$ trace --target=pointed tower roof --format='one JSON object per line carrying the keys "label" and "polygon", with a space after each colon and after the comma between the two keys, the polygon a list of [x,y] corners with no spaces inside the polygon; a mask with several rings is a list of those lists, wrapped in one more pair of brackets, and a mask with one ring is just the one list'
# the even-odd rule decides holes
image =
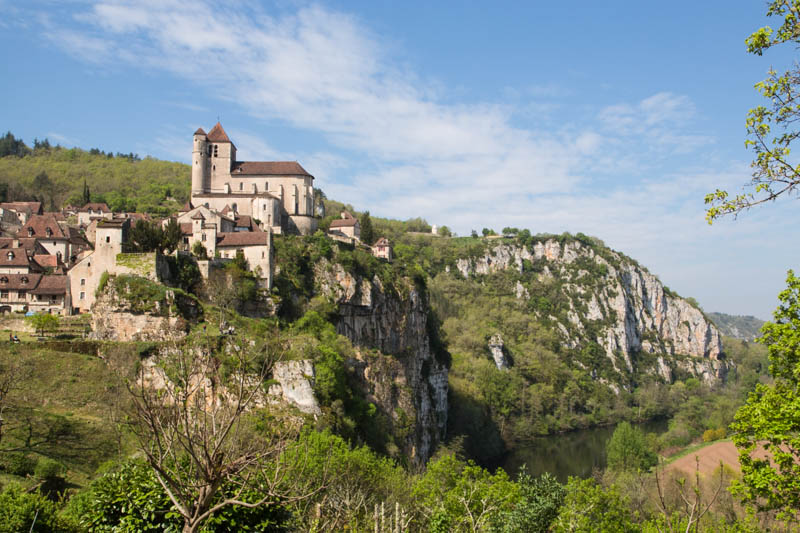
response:
{"label": "pointed tower roof", "polygon": [[201,135],[205,136],[206,135],[205,131],[201,128],[199,128],[195,131],[194,135]]}
{"label": "pointed tower roof", "polygon": [[217,122],[215,126],[211,129],[207,135],[208,140],[214,142],[225,142],[232,143],[220,123],[221,122]]}

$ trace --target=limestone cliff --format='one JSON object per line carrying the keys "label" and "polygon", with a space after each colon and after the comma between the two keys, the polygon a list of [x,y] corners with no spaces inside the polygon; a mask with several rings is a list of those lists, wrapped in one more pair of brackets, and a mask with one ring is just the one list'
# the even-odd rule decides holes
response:
{"label": "limestone cliff", "polygon": [[650,272],[623,255],[597,244],[553,238],[537,241],[527,246],[516,244],[499,244],[492,247],[482,256],[458,259],[454,265],[464,278],[504,271],[514,271],[519,274],[515,289],[516,299],[537,298],[536,287],[549,283],[556,284],[566,303],[558,314],[546,308],[535,312],[538,318],[550,321],[559,332],[566,347],[577,348],[590,339],[600,345],[616,370],[634,372],[640,354],[651,354],[657,363],[651,369],[666,381],[671,381],[674,371],[684,371],[710,382],[726,377],[728,366],[724,358],[720,333],[715,326],[697,306],[671,292]]}
{"label": "limestone cliff", "polygon": [[403,436],[405,443],[403,452],[416,464],[424,464],[431,455],[437,443],[444,438],[447,423],[448,367],[433,351],[429,334],[429,310],[425,295],[408,280],[394,280],[403,286],[396,291],[385,288],[377,276],[370,280],[346,272],[340,265],[325,262],[317,266],[315,274],[320,291],[338,304],[337,332],[348,338],[359,349],[357,358],[348,362],[368,400],[376,404],[391,420],[393,433]]}
{"label": "limestone cliff", "polygon": [[193,298],[178,291],[145,279],[132,276],[111,276],[101,290],[92,309],[91,322],[92,338],[100,340],[127,341],[156,341],[175,340],[184,338],[190,327],[190,321],[197,320],[202,313],[201,307]]}

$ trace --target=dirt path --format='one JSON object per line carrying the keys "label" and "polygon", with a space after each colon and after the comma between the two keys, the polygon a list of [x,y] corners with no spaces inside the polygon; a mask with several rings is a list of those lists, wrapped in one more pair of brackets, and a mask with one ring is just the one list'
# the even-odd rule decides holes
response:
{"label": "dirt path", "polygon": [[680,470],[689,475],[693,474],[697,465],[695,457],[699,457],[699,469],[701,474],[706,475],[713,473],[719,466],[720,461],[736,471],[740,471],[740,466],[738,460],[738,452],[734,444],[729,441],[723,441],[714,443],[692,452],[672,462],[665,467],[665,471]]}

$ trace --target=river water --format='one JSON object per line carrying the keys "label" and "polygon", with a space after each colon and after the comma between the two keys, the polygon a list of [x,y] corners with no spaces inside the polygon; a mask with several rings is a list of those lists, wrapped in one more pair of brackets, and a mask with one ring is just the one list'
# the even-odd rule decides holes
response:
{"label": "river water", "polygon": [[[603,469],[606,465],[605,447],[614,432],[615,426],[608,426],[580,430],[538,438],[521,444],[507,455],[501,467],[514,479],[523,464],[531,476],[538,476],[546,472],[552,472],[560,482],[566,482],[569,475],[586,478],[591,476],[594,469]],[[668,420],[660,419],[637,424],[644,432],[661,434],[667,430]]]}

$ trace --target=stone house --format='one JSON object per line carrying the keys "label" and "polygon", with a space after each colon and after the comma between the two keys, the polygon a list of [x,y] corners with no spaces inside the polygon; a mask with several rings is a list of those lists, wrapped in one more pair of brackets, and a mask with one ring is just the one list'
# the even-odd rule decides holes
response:
{"label": "stone house", "polygon": [[0,214],[3,220],[7,221],[6,213],[13,215],[13,218],[9,218],[8,221],[17,225],[23,225],[34,215],[42,215],[43,211],[42,202],[4,202],[0,204]]}
{"label": "stone house", "polygon": [[32,215],[29,219],[20,229],[15,236],[19,239],[27,238],[34,239],[46,249],[49,254],[58,256],[65,260],[69,260],[71,253],[72,235],[69,229],[65,229],[56,219],[52,214],[46,214],[42,215]]}
{"label": "stone house", "polygon": [[92,203],[90,202],[83,206],[77,213],[79,225],[86,227],[91,222],[92,218],[98,218],[109,219],[113,218],[113,213],[105,203]]}
{"label": "stone house", "polygon": [[0,274],[0,312],[25,312],[29,311],[62,314],[67,314],[70,308],[69,301],[70,295],[67,289],[67,275],[47,275],[39,273],[26,273],[22,274]]}
{"label": "stone house", "polygon": [[236,161],[236,147],[218,122],[207,134],[200,128],[193,135],[191,206],[203,205],[221,212],[227,208],[237,215],[246,215],[258,220],[261,228],[276,233],[296,233],[307,235],[316,231],[317,223],[314,207],[313,177],[296,161]]}
{"label": "stone house", "polygon": [[329,233],[332,236],[337,236],[346,237],[351,239],[360,240],[360,225],[358,219],[348,212],[347,211],[343,211],[340,219],[336,219],[331,222]]}
{"label": "stone house", "polygon": [[381,237],[371,248],[372,249],[372,253],[375,257],[384,259],[390,261],[393,259],[393,250],[391,245],[389,241],[385,237]]}

